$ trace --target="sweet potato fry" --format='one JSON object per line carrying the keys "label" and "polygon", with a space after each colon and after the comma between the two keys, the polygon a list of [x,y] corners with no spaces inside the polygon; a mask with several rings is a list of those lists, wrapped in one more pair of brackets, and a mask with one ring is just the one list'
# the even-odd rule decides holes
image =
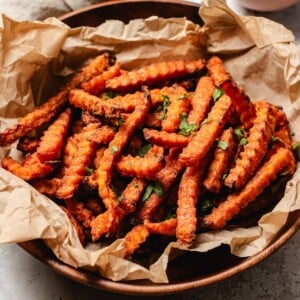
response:
{"label": "sweet potato fry", "polygon": [[214,229],[219,229],[225,226],[227,222],[249,203],[255,199],[278,175],[282,171],[294,172],[295,160],[291,150],[284,148],[279,148],[275,154],[271,156],[269,160],[264,163],[246,185],[243,189],[234,193],[229,195],[226,200],[217,207],[213,209],[212,213],[206,216],[204,220],[205,225]]}
{"label": "sweet potato fry", "polygon": [[65,111],[60,114],[54,122],[50,125],[41,138],[39,145],[37,149],[37,155],[41,162],[52,160],[57,160],[60,158],[65,139],[68,132],[69,127],[71,118],[71,109],[67,108]]}
{"label": "sweet potato fry", "polygon": [[181,115],[188,112],[190,105],[190,100],[188,99],[186,90],[179,86],[174,86],[172,91],[173,92],[168,95],[169,100],[169,104],[168,108],[164,111],[163,111],[161,116],[160,117],[162,120],[161,126],[163,131],[172,132],[177,132],[178,130],[181,119]]}
{"label": "sweet potato fry", "polygon": [[27,156],[22,164],[21,164],[10,157],[7,157],[2,160],[2,167],[10,172],[26,181],[28,181],[39,178],[42,178],[50,174],[54,169],[53,165],[50,164],[46,162],[42,163],[37,156],[36,153],[34,153]]}
{"label": "sweet potato fry", "polygon": [[227,117],[232,111],[232,104],[231,100],[228,96],[223,95],[215,104],[212,109],[208,115],[207,121],[201,126],[199,130],[193,137],[191,141],[188,146],[184,148],[182,152],[179,156],[179,160],[183,165],[187,166],[191,166],[197,164],[206,154],[209,150],[215,140],[219,135],[222,131],[225,125]]}
{"label": "sweet potato fry", "polygon": [[207,168],[208,162],[209,161],[208,157],[204,157],[204,159],[197,165],[191,166],[186,168],[183,174],[179,185],[177,206],[176,216],[177,214],[177,221],[176,234],[177,240],[180,244],[187,245],[191,245],[194,240],[196,236],[197,222],[197,204],[199,196],[203,192],[203,188],[202,181]]}
{"label": "sweet potato fry", "polygon": [[40,127],[49,121],[67,105],[68,99],[69,91],[74,88],[79,86],[83,82],[89,80],[93,76],[102,72],[106,69],[110,62],[110,55],[106,53],[96,58],[89,65],[82,69],[82,72],[76,73],[69,83],[64,88],[42,105],[36,108],[31,112],[26,115],[22,118],[19,121],[15,126],[6,130],[0,134],[0,147],[11,143],[35,129]]}
{"label": "sweet potato fry", "polygon": [[144,225],[138,225],[134,227],[133,226],[132,230],[127,233],[124,239],[124,244],[125,250],[124,257],[128,257],[132,255],[140,246],[141,244],[145,242],[148,237],[149,237],[150,233],[146,226]]}
{"label": "sweet potato fry", "polygon": [[145,116],[149,109],[150,105],[149,101],[148,94],[146,94],[141,104],[137,106],[133,113],[129,116],[127,120],[120,126],[119,131],[115,134],[114,138],[110,143],[108,147],[105,151],[99,167],[97,170],[98,186],[98,190],[99,194],[103,201],[107,209],[115,208],[118,204],[116,196],[109,186],[111,179],[111,173],[113,165],[115,161],[120,155],[128,140],[133,133],[135,129],[141,125]]}
{"label": "sweet potato fry", "polygon": [[199,78],[199,80],[195,91],[192,97],[191,98],[191,109],[188,116],[188,123],[191,124],[195,124],[199,127],[201,123],[205,118],[206,116],[212,101],[212,95],[215,88],[215,86],[211,77],[205,76]]}
{"label": "sweet potato fry", "polygon": [[153,129],[144,128],[143,131],[145,139],[151,143],[160,146],[167,148],[179,147],[180,148],[186,147],[191,139],[191,137],[187,137],[176,133],[171,133],[164,131],[153,130]]}
{"label": "sweet potato fry", "polygon": [[40,141],[38,137],[32,137],[27,136],[20,138],[20,140],[18,141],[17,148],[18,150],[23,152],[25,154],[32,153],[36,152],[36,150],[39,144],[39,140]]}
{"label": "sweet potato fry", "polygon": [[117,171],[124,176],[143,178],[152,179],[155,173],[157,173],[163,167],[164,161],[164,149],[159,146],[155,145],[146,153],[147,154],[143,157],[136,156],[134,157],[130,155],[123,156],[117,161],[115,166]]}
{"label": "sweet potato fry", "polygon": [[71,215],[73,215],[75,219],[76,219],[86,228],[90,228],[90,225],[94,218],[93,212],[88,208],[85,205],[82,201],[79,201],[73,198],[69,198],[71,199],[66,200],[66,206]]}
{"label": "sweet potato fry", "polygon": [[167,236],[174,236],[176,235],[177,219],[175,218],[171,218],[160,222],[153,222],[145,221],[144,226],[148,229],[151,234],[157,234]]}
{"label": "sweet potato fry", "polygon": [[184,76],[190,74],[200,71],[205,67],[205,61],[201,59],[193,61],[175,61],[156,63],[125,73],[119,76],[106,81],[106,89],[119,92],[120,91],[122,92],[137,89],[143,85],[153,85],[160,82],[173,79],[179,78]]}
{"label": "sweet potato fry", "polygon": [[203,183],[207,190],[215,193],[219,193],[223,184],[223,177],[228,171],[230,167],[231,161],[234,155],[236,147],[237,146],[234,137],[233,129],[231,127],[223,131],[222,135],[220,136],[219,143],[222,143],[221,146],[217,146],[216,151],[215,149],[214,157],[208,169],[206,177]]}
{"label": "sweet potato fry", "polygon": [[236,162],[235,166],[230,169],[229,173],[224,182],[224,184],[230,188],[240,189],[252,175],[256,170],[267,151],[268,146],[275,128],[275,120],[271,113],[270,105],[267,102],[258,106],[257,109],[256,116],[253,127],[250,128],[249,134],[248,141]]}
{"label": "sweet potato fry", "polygon": [[237,111],[240,118],[241,122],[247,129],[251,127],[253,123],[255,116],[255,108],[253,104],[250,100],[248,96],[233,82],[231,77],[229,73],[225,69],[222,60],[216,56],[212,56],[207,63],[207,67],[209,74],[213,79],[216,86],[221,88],[231,99],[236,111]]}
{"label": "sweet potato fry", "polygon": [[116,64],[112,66],[102,73],[94,77],[88,81],[82,83],[80,87],[90,94],[96,95],[104,91],[105,87],[105,82],[110,79],[114,77],[119,76],[121,72],[120,64],[116,62]]}

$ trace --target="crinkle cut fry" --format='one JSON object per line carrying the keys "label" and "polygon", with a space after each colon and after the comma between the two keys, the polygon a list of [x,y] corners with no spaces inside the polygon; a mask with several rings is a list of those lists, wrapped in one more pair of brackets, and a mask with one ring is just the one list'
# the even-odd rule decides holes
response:
{"label": "crinkle cut fry", "polygon": [[224,183],[227,187],[231,188],[240,189],[246,182],[251,176],[255,172],[267,151],[275,126],[275,120],[271,112],[269,103],[265,103],[258,106],[257,107],[256,117],[253,125],[250,129],[248,139],[247,137],[248,143],[244,147],[243,152],[242,150],[238,159],[237,159],[234,167],[230,169],[228,176],[225,179]]}
{"label": "crinkle cut fry", "polygon": [[191,98],[191,109],[189,113],[188,118],[187,120],[189,124],[195,124],[199,127],[201,123],[205,118],[206,116],[212,101],[212,95],[215,88],[214,82],[213,82],[212,78],[207,76],[204,76],[199,79],[195,92]]}
{"label": "crinkle cut fry", "polygon": [[38,137],[33,137],[25,136],[21,138],[20,138],[17,145],[17,149],[25,154],[32,153],[36,152],[36,150],[39,144],[39,140],[40,141]]}
{"label": "crinkle cut fry", "polygon": [[167,109],[165,116],[164,116],[162,111],[162,115],[163,117],[162,119],[161,126],[163,131],[172,132],[177,132],[181,121],[181,115],[188,112],[190,107],[190,100],[188,99],[188,95],[187,91],[183,88],[179,86],[174,86],[171,92],[168,96],[169,98],[170,104]]}
{"label": "crinkle cut fry", "polygon": [[155,193],[152,193],[149,198],[145,201],[144,201],[136,212],[136,217],[135,217],[138,222],[142,222],[146,220],[153,220],[155,217],[155,215],[159,206],[160,206],[163,201],[164,197],[159,195]]}
{"label": "crinkle cut fry", "polygon": [[244,187],[243,189],[234,193],[229,195],[225,201],[221,203],[218,207],[214,208],[212,212],[204,218],[204,222],[205,226],[215,229],[220,229],[224,227],[228,221],[232,219],[232,217],[238,214],[241,209],[247,206],[250,202],[254,201],[256,197],[262,193],[263,191],[278,175],[282,171],[288,170],[292,174],[295,170],[295,160],[291,150],[284,148],[279,148],[277,152],[270,157],[269,160],[264,163],[250,180]]}
{"label": "crinkle cut fry", "polygon": [[[119,219],[122,218],[123,210],[118,207],[119,205],[117,197],[110,187],[112,169],[115,161],[120,156],[123,149],[134,132],[136,128],[141,125],[146,114],[147,114],[150,107],[149,93],[145,93],[141,102],[127,119],[120,127],[114,138],[110,143],[107,149],[105,150],[99,167],[96,171],[99,195],[102,199],[107,210],[104,214],[100,214],[91,225],[94,240],[97,240],[104,231],[107,235],[111,235],[115,230],[119,222]],[[104,218],[105,220],[105,226],[101,223]],[[98,227],[100,226],[104,227],[101,229]]]}
{"label": "crinkle cut fry", "polygon": [[228,117],[232,111],[232,104],[231,100],[228,96],[224,95],[215,103],[207,117],[207,122],[202,125],[199,130],[193,137],[190,143],[184,148],[182,152],[179,156],[179,160],[183,165],[187,166],[191,166],[197,164],[204,157],[211,147],[213,143],[222,131],[226,123]]}
{"label": "crinkle cut fry", "polygon": [[215,85],[219,87],[230,97],[235,108],[238,114],[242,124],[248,129],[252,126],[255,116],[255,108],[253,104],[243,90],[236,86],[228,72],[226,71],[222,61],[219,57],[214,56],[209,59],[207,64],[207,68],[210,76],[213,78]]}
{"label": "crinkle cut fry", "polygon": [[106,81],[106,89],[119,92],[137,89],[144,85],[151,85],[165,81],[182,77],[203,70],[205,66],[205,61],[201,59],[197,60],[191,61],[185,61],[181,60],[177,61],[164,62],[156,63],[133,70],[125,73],[119,76]]}
{"label": "crinkle cut fry", "polygon": [[206,189],[214,193],[219,193],[222,187],[223,183],[223,175],[227,174],[230,167],[231,161],[235,153],[236,147],[237,146],[234,137],[233,129],[231,127],[223,131],[220,137],[219,141],[226,143],[226,150],[219,147],[216,148],[213,159],[208,169],[206,177],[203,183]]}
{"label": "crinkle cut fry", "polygon": [[124,246],[125,250],[124,257],[128,257],[132,255],[146,240],[149,237],[150,233],[146,226],[142,224],[141,225],[137,225],[130,230],[126,235],[124,239]]}
{"label": "crinkle cut fry", "polygon": [[155,223],[147,221],[143,224],[137,225],[131,229],[132,230],[127,233],[124,239],[125,252],[124,257],[128,257],[132,255],[146,240],[151,234],[157,234],[167,236],[175,236],[176,227],[177,223],[176,218],[172,218],[159,222]]}
{"label": "crinkle cut fry", "polygon": [[132,114],[128,118],[120,127],[118,132],[115,134],[114,138],[110,143],[108,147],[105,151],[100,164],[99,168],[97,169],[98,187],[99,196],[102,198],[105,205],[108,210],[117,206],[116,196],[109,186],[111,179],[111,175],[113,164],[120,155],[128,140],[133,133],[135,129],[141,125],[143,121],[144,117],[147,113],[149,109],[150,103],[149,104],[148,94],[143,96],[143,100],[140,105],[138,105]]}
{"label": "crinkle cut fry", "polygon": [[152,129],[144,128],[143,131],[144,136],[147,141],[153,144],[167,148],[179,147],[182,148],[187,146],[191,139],[191,137],[187,137],[176,133],[171,133],[164,131],[160,131]]}
{"label": "crinkle cut fry", "polygon": [[53,160],[57,160],[60,158],[65,138],[66,138],[68,131],[71,119],[71,110],[72,109],[68,108],[60,114],[54,122],[50,125],[41,138],[39,145],[37,149],[37,155],[42,163],[43,162]]}
{"label": "crinkle cut fry", "polygon": [[19,120],[17,124],[11,128],[6,130],[0,134],[0,146],[4,146],[11,143],[35,129],[38,128],[49,121],[59,112],[67,105],[68,99],[69,91],[74,88],[79,86],[83,82],[90,79],[91,77],[104,71],[110,63],[109,54],[104,54],[94,59],[87,67],[83,68],[82,72],[77,73],[65,87],[54,96],[52,97],[46,102],[29,113]]}
{"label": "crinkle cut fry", "polygon": [[73,198],[70,198],[65,201],[67,209],[68,209],[69,213],[83,225],[83,227],[88,228],[90,228],[92,222],[94,218],[93,212],[85,206],[85,204],[81,201],[79,201]]}
{"label": "crinkle cut fry", "polygon": [[79,108],[83,110],[86,110],[92,114],[99,115],[103,115],[108,116],[118,114],[123,111],[123,107],[120,105],[111,104],[107,102],[107,101],[96,96],[90,94],[80,89],[72,89],[69,94],[69,98],[70,104],[77,108]]}
{"label": "crinkle cut fry", "polygon": [[154,174],[161,170],[163,166],[164,162],[164,150],[161,146],[153,145],[153,147],[148,151],[144,157],[134,156],[129,155],[123,156],[117,161],[115,166],[117,171],[124,176],[132,177],[145,178],[149,179],[153,178]]}
{"label": "crinkle cut fry", "polygon": [[105,83],[107,80],[120,75],[121,71],[120,63],[116,63],[116,64],[112,66],[105,71],[103,73],[93,77],[93,78],[88,81],[82,83],[81,86],[85,91],[91,94],[96,95],[104,91],[105,87]]}
{"label": "crinkle cut fry", "polygon": [[133,212],[138,202],[146,184],[146,182],[142,179],[134,178],[127,186],[120,197],[119,206],[115,209],[114,214],[116,218],[114,221],[113,228],[108,233],[108,228],[107,224],[110,220],[111,212],[107,210],[103,213],[99,214],[94,220],[91,225],[91,232],[92,240],[95,241],[97,240],[105,234],[110,235],[116,231],[118,226],[121,222],[125,216]]}
{"label": "crinkle cut fry", "polygon": [[10,172],[26,181],[28,181],[39,178],[42,178],[46,176],[51,173],[54,169],[54,167],[46,162],[42,163],[37,156],[36,152],[27,156],[22,164],[21,164],[10,157],[5,157],[2,161],[2,167]]}
{"label": "crinkle cut fry", "polygon": [[176,234],[177,240],[180,244],[187,245],[191,245],[194,240],[196,236],[197,222],[197,208],[196,208],[199,196],[200,196],[201,190],[203,190],[202,181],[204,175],[209,161],[208,157],[204,157],[204,159],[197,165],[191,166],[186,168],[182,176],[181,180],[179,184],[178,197],[177,205],[178,205],[176,213],[177,217],[177,221]]}

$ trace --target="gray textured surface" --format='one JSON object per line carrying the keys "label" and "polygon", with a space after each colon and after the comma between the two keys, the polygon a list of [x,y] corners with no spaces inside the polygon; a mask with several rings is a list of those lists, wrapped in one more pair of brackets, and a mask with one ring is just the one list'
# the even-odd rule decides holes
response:
{"label": "gray textured surface", "polygon": [[[163,299],[178,300],[192,299],[196,300],[209,299],[300,299],[300,231],[291,240],[274,254],[258,265],[240,274],[220,283],[191,292],[177,295],[158,297]],[[102,299],[114,299],[119,300],[132,299],[132,296],[118,295],[97,290],[72,281],[59,275],[26,253],[16,245],[0,245],[0,300],[76,300],[87,299],[91,300]],[[0,0],[0,12],[4,12],[13,18],[21,20],[38,18],[42,19],[51,15],[57,16],[63,13],[79,7],[86,3],[98,2],[91,0],[15,0]],[[242,14],[265,16],[281,23],[293,31],[296,37],[297,42],[300,43],[300,3],[281,12],[269,13],[259,13],[242,9],[235,4],[235,0],[228,0],[229,5]]]}

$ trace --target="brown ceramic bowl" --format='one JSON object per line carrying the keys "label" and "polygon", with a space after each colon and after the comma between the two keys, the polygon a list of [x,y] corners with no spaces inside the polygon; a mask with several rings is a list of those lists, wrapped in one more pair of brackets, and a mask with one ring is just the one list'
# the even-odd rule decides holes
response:
{"label": "brown ceramic bowl", "polygon": [[[286,225],[270,245],[258,254],[248,258],[239,258],[230,254],[228,246],[222,246],[207,253],[188,253],[170,262],[167,270],[170,281],[168,284],[157,284],[146,281],[114,282],[84,270],[76,269],[65,264],[58,260],[42,241],[33,241],[21,243],[21,247],[35,257],[49,266],[56,271],[76,281],[101,289],[113,292],[125,294],[154,295],[171,294],[191,290],[215,283],[239,273],[259,263],[271,254],[286,242],[296,231],[300,225],[300,212],[296,212],[290,214]],[[126,22],[131,19],[140,17],[145,18],[155,14],[164,17],[186,17],[194,22],[201,24],[201,20],[198,14],[198,8],[196,4],[174,0],[154,0],[150,1],[142,0],[138,1],[134,0],[118,0],[105,2],[84,8],[61,17],[61,20],[72,27],[84,25],[95,26],[108,19],[119,19]]]}

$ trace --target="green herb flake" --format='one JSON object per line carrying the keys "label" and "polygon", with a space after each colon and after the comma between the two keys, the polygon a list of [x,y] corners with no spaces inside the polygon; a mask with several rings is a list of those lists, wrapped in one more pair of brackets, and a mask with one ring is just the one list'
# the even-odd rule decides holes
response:
{"label": "green herb flake", "polygon": [[212,202],[211,200],[206,198],[199,202],[200,206],[200,208],[199,206],[201,213],[206,214],[210,213],[213,208],[214,207]]}
{"label": "green herb flake", "polygon": [[176,217],[177,206],[175,205],[173,206],[172,206],[168,208],[164,217],[165,220],[173,218],[177,218]]}
{"label": "green herb flake", "polygon": [[113,92],[110,91],[103,93],[102,98],[105,100],[111,99],[115,97],[117,95]]}
{"label": "green herb flake", "polygon": [[240,140],[239,145],[243,146],[248,144],[248,142],[247,138],[244,137]]}
{"label": "green herb flake", "polygon": [[158,183],[148,184],[147,186],[141,200],[142,203],[148,200],[148,199],[154,191],[158,196],[162,196],[163,194],[163,190],[162,186]]}
{"label": "green herb flake", "polygon": [[120,117],[118,117],[117,122],[118,122],[118,126],[121,126],[125,121]]}
{"label": "green herb flake", "polygon": [[217,101],[223,94],[224,96],[224,91],[220,88],[215,88],[212,95],[214,101]]}
{"label": "green herb flake", "polygon": [[225,141],[220,140],[218,143],[217,147],[223,150],[227,150],[228,146],[228,143]]}
{"label": "green herb flake", "polygon": [[296,142],[292,145],[292,150],[293,150],[296,157],[299,162],[300,160],[300,141]]}
{"label": "green herb flake", "polygon": [[242,128],[237,128],[235,129],[234,130],[234,134],[238,137],[244,137],[244,129]]}
{"label": "green herb flake", "polygon": [[113,147],[112,145],[111,152],[113,154],[115,154],[118,150],[118,148],[115,144]]}
{"label": "green herb flake", "polygon": [[224,181],[228,175],[229,174],[225,173],[222,175],[222,180]]}
{"label": "green herb flake", "polygon": [[189,136],[191,132],[198,129],[198,126],[194,123],[189,124],[187,121],[187,113],[185,112],[180,115],[180,119],[181,121],[179,125],[179,134],[186,136]]}
{"label": "green herb flake", "polygon": [[166,116],[168,110],[168,106],[170,105],[170,100],[168,96],[166,95],[162,95],[163,101],[162,109],[162,113],[160,117],[159,116],[159,120],[163,120],[167,117]]}
{"label": "green herb flake", "polygon": [[138,156],[143,157],[145,156],[152,147],[152,144],[147,144],[143,146],[138,149]]}
{"label": "green herb flake", "polygon": [[94,169],[89,167],[86,167],[86,173],[89,177],[94,171]]}
{"label": "green herb flake", "polygon": [[271,140],[272,142],[276,142],[279,141],[279,138],[275,136],[271,136]]}

